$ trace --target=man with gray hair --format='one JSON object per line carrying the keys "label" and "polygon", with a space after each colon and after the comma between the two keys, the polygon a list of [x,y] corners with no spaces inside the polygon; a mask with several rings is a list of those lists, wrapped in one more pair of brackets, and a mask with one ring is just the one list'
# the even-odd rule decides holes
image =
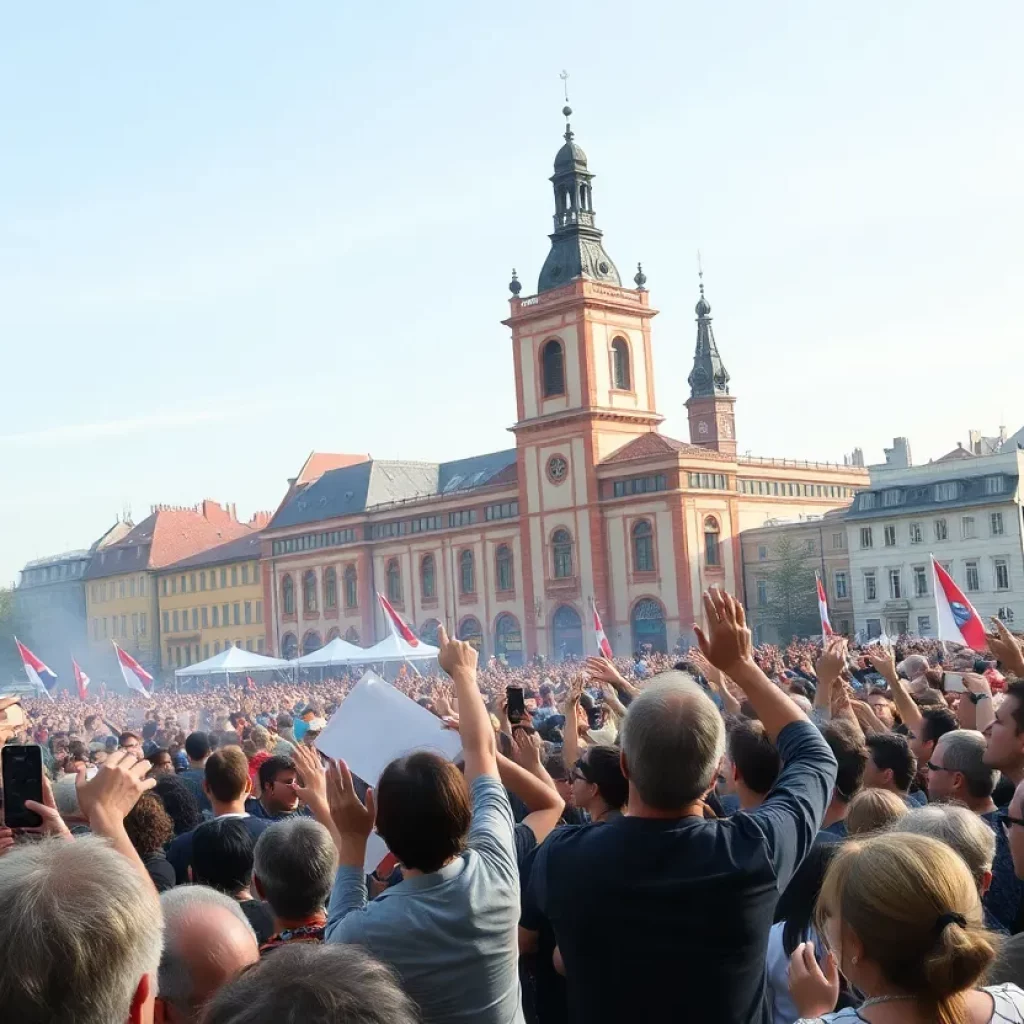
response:
{"label": "man with gray hair", "polygon": [[0,858],[0,1018],[13,1024],[52,1024],[59,1021],[80,1024],[148,1024],[152,1019],[157,971],[161,954],[161,909],[153,884],[100,837],[84,836],[74,840],[52,838],[18,847]]}
{"label": "man with gray hair", "polygon": [[336,847],[330,833],[324,826],[309,818],[297,817],[271,825],[258,839],[254,851],[253,884],[259,897],[268,903],[274,915],[275,934],[259,949],[261,955],[286,944],[298,942],[322,942],[327,919],[325,908],[331,891],[337,867]]}
{"label": "man with gray hair", "polygon": [[[741,604],[726,593],[714,589],[703,596],[708,630],[695,629],[704,656],[743,690],[782,761],[781,772],[760,807],[721,820],[706,818],[704,799],[713,786],[724,747],[724,723],[710,698],[683,672],[660,675],[630,704],[621,732],[621,765],[629,784],[628,814],[607,823],[557,829],[537,850],[524,868],[523,916],[548,918],[565,968],[570,1020],[592,1023],[660,1020],[671,1006],[691,1024],[768,1024],[770,1017],[764,997],[767,940],[777,899],[814,842],[836,781],[836,761],[826,741],[786,693],[769,681],[755,662]],[[613,943],[616,975],[640,980],[632,985],[607,985],[609,943]]]}
{"label": "man with gray hair", "polygon": [[165,1024],[195,1024],[206,1003],[244,968],[260,959],[254,931],[236,901],[212,889],[197,885],[184,885],[162,893],[160,900],[164,922],[164,947],[159,967],[157,1000]]}

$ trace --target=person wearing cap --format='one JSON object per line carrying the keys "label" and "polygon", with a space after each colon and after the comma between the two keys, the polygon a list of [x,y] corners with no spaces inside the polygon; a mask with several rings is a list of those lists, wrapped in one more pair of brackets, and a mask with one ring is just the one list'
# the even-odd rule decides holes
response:
{"label": "person wearing cap", "polygon": [[311,704],[307,704],[303,709],[299,718],[294,721],[294,735],[297,741],[301,741],[309,728],[311,722],[319,717],[317,709]]}

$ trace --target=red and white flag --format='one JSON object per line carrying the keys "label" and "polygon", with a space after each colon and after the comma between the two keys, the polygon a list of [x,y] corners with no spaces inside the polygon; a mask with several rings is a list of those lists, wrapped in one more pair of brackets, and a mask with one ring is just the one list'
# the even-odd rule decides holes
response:
{"label": "red and white flag", "polygon": [[823,636],[829,636],[833,635],[833,630],[830,623],[828,611],[827,600],[821,577],[817,573],[815,574],[817,594],[817,600],[822,631]]}
{"label": "red and white flag", "polygon": [[81,668],[75,659],[73,659],[73,670],[80,700],[86,700],[87,690],[90,683],[90,678]]}
{"label": "red and white flag", "polygon": [[397,633],[410,647],[416,647],[420,645],[420,640],[383,595],[378,593],[378,600],[387,618],[390,622],[391,631]]}
{"label": "red and white flag", "polygon": [[593,623],[597,645],[601,655],[609,660],[613,660],[614,656],[611,646],[604,631],[602,622],[596,606],[596,602],[592,599]]}
{"label": "red and white flag", "polygon": [[153,683],[153,677],[133,658],[112,641],[115,649],[122,675],[129,689],[135,690],[147,696],[151,695]]}
{"label": "red and white flag", "polygon": [[967,647],[979,652],[985,651],[987,647],[987,637],[983,623],[977,612],[946,570],[932,557],[932,561],[939,639]]}
{"label": "red and white flag", "polygon": [[52,690],[57,681],[57,676],[44,662],[31,652],[28,648],[15,638],[15,642],[24,667],[25,672],[30,682],[43,691],[53,700]]}

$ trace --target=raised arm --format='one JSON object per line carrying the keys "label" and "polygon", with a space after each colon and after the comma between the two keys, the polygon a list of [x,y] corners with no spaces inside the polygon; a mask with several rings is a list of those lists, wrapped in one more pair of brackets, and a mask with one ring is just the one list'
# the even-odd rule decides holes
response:
{"label": "raised arm", "polygon": [[1005,668],[1019,678],[1024,679],[1024,654],[1020,643],[1001,620],[993,617],[991,621],[994,627],[995,633],[988,636],[988,645],[991,653]]}
{"label": "raised arm", "polygon": [[[974,711],[974,723],[970,726],[962,726],[973,728],[980,732],[985,732],[995,719],[995,711],[990,683],[984,675],[973,673],[963,673],[963,680],[968,692],[962,695],[958,707],[965,705]],[[972,701],[969,695],[977,695],[977,699]]]}
{"label": "raised arm", "polygon": [[903,723],[911,730],[918,734],[923,727],[923,715],[911,696],[903,681],[899,678],[893,654],[877,646],[866,651],[866,657],[875,668],[888,682]]}
{"label": "raised arm", "polygon": [[437,661],[453,680],[459,712],[459,730],[463,748],[466,782],[470,783],[479,776],[486,774],[498,779],[495,734],[485,705],[477,684],[477,651],[467,642],[449,638],[443,626],[438,631],[439,652]]}
{"label": "raised arm", "polygon": [[577,711],[583,686],[583,679],[580,675],[571,681],[563,706],[565,722],[563,730],[562,760],[567,771],[572,772],[579,757],[579,743],[577,719]]}
{"label": "raised arm", "polygon": [[707,625],[707,634],[698,626],[693,626],[701,651],[711,664],[730,677],[745,694],[772,741],[776,742],[783,729],[793,722],[808,722],[806,715],[781,689],[772,683],[756,664],[752,655],[750,630],[746,626],[743,607],[734,597],[714,587],[704,594],[703,601]]}
{"label": "raised arm", "polygon": [[[497,758],[498,768],[502,784],[522,801],[529,813],[523,821],[532,831],[538,843],[542,842],[558,823],[564,809],[564,802],[550,780],[546,783],[536,774],[498,753]],[[533,746],[531,737],[520,731],[514,739],[520,756],[529,759],[535,758],[537,767],[543,772],[538,750]]]}
{"label": "raised arm", "polygon": [[586,662],[586,671],[590,677],[602,683],[608,683],[618,691],[625,694],[631,699],[639,694],[639,689],[626,680],[611,661],[603,657],[587,657]]}

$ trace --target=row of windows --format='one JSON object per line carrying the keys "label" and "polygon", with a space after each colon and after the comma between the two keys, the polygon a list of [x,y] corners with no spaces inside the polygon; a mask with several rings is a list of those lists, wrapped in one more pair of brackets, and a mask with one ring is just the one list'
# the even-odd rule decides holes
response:
{"label": "row of windows", "polygon": [[518,501],[512,501],[510,502],[491,505],[486,507],[485,512],[485,520],[490,521],[516,517],[519,515],[519,505]]}
{"label": "row of windows", "polygon": [[87,559],[81,561],[67,562],[31,569],[24,570],[22,575],[24,584],[40,584],[46,582],[77,578],[82,576],[88,563]]}
{"label": "row of windows", "polygon": [[170,633],[245,624],[246,625],[263,623],[261,600],[218,605],[198,607],[182,610],[164,610],[162,614],[163,632]]}
{"label": "row of windows", "polygon": [[[884,580],[887,586],[888,597],[892,600],[901,600],[909,597],[922,598],[929,596],[931,572],[929,566],[920,565],[911,567],[909,582],[905,579],[902,568],[890,568],[885,571]],[[995,591],[1007,591],[1011,589],[1009,558],[997,557],[991,559],[991,588]],[[966,592],[978,592],[983,589],[980,560],[964,560],[961,581]],[[879,599],[879,586],[878,571],[872,569],[863,571],[864,601],[874,601]],[[952,562],[939,562],[953,576]]]}
{"label": "row of windows", "polygon": [[[167,645],[167,666],[185,667],[207,659],[214,655],[221,653],[222,646],[220,641],[215,641],[212,645],[208,642],[201,644]],[[225,641],[223,645],[224,650],[234,647],[243,648],[247,651],[264,654],[264,640],[263,636],[244,640]],[[200,646],[203,650],[200,655]]]}
{"label": "row of windows", "polygon": [[353,527],[339,530],[310,534],[273,541],[272,548],[273,555],[278,555],[330,547],[353,542],[357,539],[357,531]]}
{"label": "row of windows", "polygon": [[[552,338],[545,342],[541,349],[542,393],[544,398],[563,396],[566,392],[565,357],[563,343],[558,339]],[[617,337],[612,340],[609,351],[612,389],[630,391],[632,387],[631,362],[629,344],[623,337]]]}
{"label": "row of windows", "polygon": [[92,622],[92,632],[93,640],[98,641],[102,639],[121,639],[136,638],[147,634],[147,613],[142,612],[108,617],[93,617]]}
{"label": "row of windows", "polygon": [[[850,598],[849,576],[846,570],[836,570],[832,576],[831,594],[835,600],[845,600]],[[756,605],[763,606],[769,603],[769,585],[767,579],[756,579]]]}
{"label": "row of windows", "polygon": [[649,476],[632,478],[613,481],[612,493],[614,497],[622,497],[630,495],[663,491],[667,489],[667,474],[657,474]]}
{"label": "row of windows", "polygon": [[166,596],[181,593],[214,590],[220,588],[232,587],[260,582],[259,564],[255,562],[222,567],[214,569],[169,576],[161,577],[161,595]]}
{"label": "row of windows", "polygon": [[[864,510],[886,507],[896,507],[906,503],[908,496],[916,500],[952,501],[959,499],[965,493],[966,481],[944,481],[939,483],[912,488],[890,488],[880,491],[871,491],[861,492],[858,497],[858,508]],[[984,478],[984,494],[995,495],[1003,493],[1006,488],[1006,477],[1002,474],[996,474]]]}
{"label": "row of windows", "polygon": [[101,603],[110,600],[139,597],[145,597],[147,593],[147,579],[146,575],[125,579],[105,581],[92,584],[90,590],[92,603]]}
{"label": "row of windows", "polygon": [[[960,539],[965,540],[975,539],[979,536],[976,517],[972,515],[960,516]],[[949,540],[949,525],[946,518],[938,518],[932,522],[932,530],[929,539],[940,542]],[[990,538],[1004,535],[1005,526],[1002,512],[991,512],[988,517],[988,529]],[[917,521],[910,523],[908,529],[909,541],[912,545],[924,543],[926,532],[923,522]],[[894,547],[898,544],[897,526],[893,524],[883,525],[883,546]],[[874,547],[874,528],[870,526],[860,527],[860,547],[864,549]]]}
{"label": "row of windows", "polygon": [[723,490],[727,488],[727,478],[725,474],[703,473],[688,473],[688,484],[690,488],[709,489],[716,489]]}
{"label": "row of windows", "polygon": [[827,498],[847,498],[853,495],[853,488],[840,485],[800,483],[784,481],[754,480],[737,478],[737,490],[746,494],[772,496],[797,496]]}
{"label": "row of windows", "polygon": [[[308,613],[316,613],[319,609],[316,572],[308,569],[302,576],[303,610]],[[348,565],[344,571],[342,580],[343,586],[344,605],[346,609],[356,609],[358,605],[358,575],[354,565]],[[332,566],[323,572],[323,601],[325,609],[332,610],[337,608],[338,600],[338,580],[336,570]],[[285,616],[295,615],[296,610],[295,582],[289,573],[282,576],[281,587],[282,612]]]}

